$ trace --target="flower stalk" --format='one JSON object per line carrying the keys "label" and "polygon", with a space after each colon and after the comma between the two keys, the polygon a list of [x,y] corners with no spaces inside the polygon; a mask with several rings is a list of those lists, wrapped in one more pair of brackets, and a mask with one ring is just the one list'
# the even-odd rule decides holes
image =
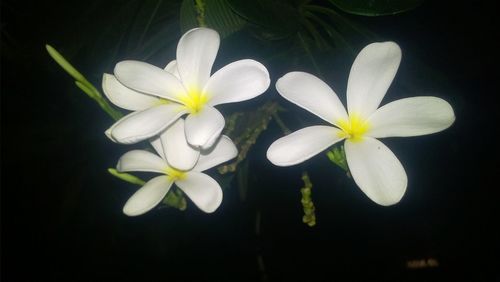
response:
{"label": "flower stalk", "polygon": [[207,26],[205,20],[205,5],[204,0],[195,0],[195,6],[197,14],[197,21],[199,26],[201,27],[205,27]]}
{"label": "flower stalk", "polygon": [[116,121],[123,116],[119,111],[113,108],[97,89],[93,84],[92,84],[75,68],[55,49],[51,45],[46,44],[46,49],[49,54],[54,60],[58,64],[71,76],[75,79],[76,86],[80,89],[96,102],[108,115]]}
{"label": "flower stalk", "polygon": [[304,187],[300,188],[301,196],[301,201],[303,208],[304,215],[303,216],[302,221],[310,227],[312,227],[316,225],[315,207],[311,197],[312,189],[312,183],[307,172],[308,171],[304,171],[301,177],[304,183]]}
{"label": "flower stalk", "polygon": [[344,146],[342,145],[340,146],[336,146],[329,150],[326,154],[329,160],[340,167],[347,172],[349,171],[347,162],[345,154]]}
{"label": "flower stalk", "polygon": [[[234,172],[239,164],[245,159],[250,149],[256,142],[261,133],[266,130],[269,123],[273,116],[278,110],[278,102],[267,102],[260,107],[253,113],[240,113],[242,112],[234,113],[229,119],[228,126],[225,132],[225,134],[231,135],[227,133],[229,132],[237,135],[235,128],[239,118],[240,121],[237,127],[244,128],[246,129],[236,137],[234,138],[234,142],[237,147],[239,152],[237,158],[232,162],[226,165],[220,166],[218,170],[221,175],[230,172]],[[244,120],[240,117],[247,117],[247,120]]]}

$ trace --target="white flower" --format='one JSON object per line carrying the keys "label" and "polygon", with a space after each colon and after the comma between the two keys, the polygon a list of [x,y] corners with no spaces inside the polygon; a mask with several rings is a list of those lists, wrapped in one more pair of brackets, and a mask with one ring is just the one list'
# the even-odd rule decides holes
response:
{"label": "white flower", "polygon": [[[224,117],[213,107],[220,104],[242,101],[253,98],[266,91],[270,83],[269,73],[263,65],[256,61],[248,59],[236,61],[220,69],[211,76],[211,69],[218,51],[220,40],[218,33],[212,29],[204,28],[196,28],[185,33],[180,40],[177,47],[176,61],[172,62],[164,69],[139,61],[122,61],[115,66],[114,73],[118,82],[135,91],[128,91],[121,99],[123,103],[117,105],[135,111],[121,119],[108,130],[108,135],[115,141],[121,143],[135,143],[157,135],[178,118],[187,113],[185,133],[189,144],[205,149],[210,147],[220,134],[225,124]],[[118,84],[109,80],[103,81],[105,92],[122,92],[123,88]],[[167,99],[177,103],[164,103]],[[142,93],[138,99],[137,91]]]}
{"label": "white flower", "polygon": [[309,111],[335,126],[313,126],[304,128],[275,141],[267,151],[267,157],[274,164],[280,166],[289,166],[303,162],[345,138],[345,150],[347,162],[352,176],[356,183],[369,198],[380,205],[391,205],[400,201],[407,187],[407,176],[403,167],[393,152],[375,138],[416,136],[434,133],[448,128],[455,120],[453,109],[447,102],[439,98],[426,96],[401,99],[378,108],[396,73],[401,60],[401,50],[395,42],[371,43],[361,51],[355,60],[351,69],[347,87],[347,112],[333,90],[325,83],[313,75],[302,72],[291,72],[279,79],[276,84],[277,91],[287,100]]}
{"label": "white flower", "polygon": [[[121,172],[141,171],[162,173],[162,175],[151,179],[126,202],[122,212],[129,216],[135,216],[143,214],[159,204],[174,184],[188,196],[198,208],[207,213],[215,211],[222,202],[222,189],[213,178],[201,172],[233,158],[237,155],[237,149],[231,140],[226,136],[221,136],[209,151],[199,151],[194,149],[187,144],[184,132],[184,119],[179,119],[163,133],[151,143],[159,155],[143,150],[137,150],[129,151],[121,157],[117,165],[117,170]],[[191,170],[179,170],[177,166],[183,166],[187,163],[193,162],[197,163]]]}

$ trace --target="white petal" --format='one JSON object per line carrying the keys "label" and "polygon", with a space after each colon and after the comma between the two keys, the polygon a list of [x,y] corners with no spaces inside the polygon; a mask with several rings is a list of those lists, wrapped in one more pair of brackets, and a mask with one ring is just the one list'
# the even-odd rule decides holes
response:
{"label": "white petal", "polygon": [[200,172],[211,168],[236,157],[238,153],[238,151],[235,145],[228,136],[222,135],[220,139],[217,142],[210,150],[202,151],[198,160],[195,166],[192,170]]}
{"label": "white petal", "polygon": [[158,134],[187,111],[182,105],[176,104],[165,104],[150,108],[146,110],[138,112],[134,112],[122,118],[110,128],[110,132],[112,139],[119,143],[128,144],[136,143]]}
{"label": "white petal", "polygon": [[168,167],[167,162],[157,155],[145,150],[133,150],[124,154],[119,160],[117,164],[117,170],[121,172],[139,171],[152,172],[165,173]]}
{"label": "white petal", "polygon": [[247,59],[234,62],[220,69],[210,77],[203,91],[208,97],[210,105],[215,105],[242,101],[251,99],[265,92],[268,88],[270,84],[269,74],[266,68],[259,62]]}
{"label": "white petal", "polygon": [[183,85],[174,75],[162,69],[147,63],[138,61],[122,61],[115,66],[114,73],[117,79],[124,85],[137,91],[161,97],[167,99],[179,102],[181,101],[180,97],[187,95]]}
{"label": "white petal", "polygon": [[166,158],[161,140],[160,135],[156,135],[158,136],[155,136],[150,139],[150,143],[156,152],[162,159],[166,160]]}
{"label": "white petal", "polygon": [[123,209],[123,213],[129,216],[137,216],[146,213],[160,203],[170,189],[173,183],[167,176],[163,175],[154,178],[150,180],[134,194],[128,200],[125,205]]}
{"label": "white petal", "polygon": [[220,42],[219,34],[214,30],[206,28],[195,28],[185,33],[180,40],[177,47],[177,65],[183,84],[191,91],[201,91],[210,76],[211,69],[217,54]]}
{"label": "white petal", "polygon": [[158,104],[159,98],[145,94],[143,94],[126,87],[117,80],[114,75],[106,74],[106,72],[103,76],[102,85],[103,91],[107,98],[114,104],[122,108],[132,111],[138,111],[146,109]]}
{"label": "white petal", "polygon": [[220,133],[219,134],[215,134],[209,139],[208,140],[205,144],[201,145],[200,149],[204,151],[210,150],[217,141],[221,136]]}
{"label": "white petal", "polygon": [[184,171],[192,169],[196,163],[200,154],[200,151],[195,149],[188,144],[185,135],[184,119],[179,119],[170,126],[167,129],[161,136],[163,146],[168,163],[173,167],[178,170],[184,170]]}
{"label": "white petal", "polygon": [[370,117],[368,121],[371,126],[370,130],[367,134],[371,136],[379,138],[384,137],[394,137],[415,136],[429,134],[441,131],[449,127],[454,122],[455,118],[454,112],[450,104],[444,100],[436,97],[413,97],[398,100],[387,104],[376,110],[376,112]]}
{"label": "white petal", "polygon": [[328,122],[333,124],[338,125],[338,120],[342,120],[346,121],[348,119],[347,112],[336,94],[325,82],[311,74],[303,72],[290,72],[279,79],[276,83],[276,88],[280,95],[289,101],[307,110]]}
{"label": "white petal", "polygon": [[367,118],[378,108],[390,85],[395,76],[401,60],[401,50],[397,44],[393,42],[385,42],[381,43],[373,43],[363,48],[356,58],[351,68],[347,88],[347,102],[349,114],[357,114],[363,118]]}
{"label": "white petal", "polygon": [[299,130],[279,139],[272,143],[267,152],[267,158],[274,164],[278,166],[289,166],[301,163],[311,158],[332,145],[344,139],[343,137],[339,137],[341,132],[339,129],[329,126],[311,126]]}
{"label": "white petal", "polygon": [[168,63],[164,70],[172,74],[178,79],[180,80],[180,76],[178,71],[177,64],[176,60],[172,60],[172,61]]}
{"label": "white petal", "polygon": [[214,140],[214,136],[219,136],[225,124],[224,118],[219,111],[212,107],[207,105],[205,105],[203,109],[199,112],[194,114],[189,114],[186,119],[185,124],[185,132],[187,140],[189,144],[196,147],[200,147]]}
{"label": "white petal", "polygon": [[366,195],[377,204],[385,206],[392,205],[398,203],[406,191],[407,183],[407,177],[403,167],[392,151],[381,142],[376,139],[370,137],[366,137],[361,141],[354,142],[347,140],[345,144],[346,158],[348,163],[349,169],[355,182]]}
{"label": "white petal", "polygon": [[222,190],[220,186],[214,179],[203,173],[191,171],[187,173],[186,178],[182,180],[177,180],[175,183],[193,202],[198,208],[207,213],[211,213],[215,211],[221,204],[223,195]]}
{"label": "white petal", "polygon": [[104,132],[107,137],[112,141],[116,143],[118,142],[113,138],[113,137],[111,133],[114,128],[114,126],[115,128],[118,122],[115,122],[113,125]]}

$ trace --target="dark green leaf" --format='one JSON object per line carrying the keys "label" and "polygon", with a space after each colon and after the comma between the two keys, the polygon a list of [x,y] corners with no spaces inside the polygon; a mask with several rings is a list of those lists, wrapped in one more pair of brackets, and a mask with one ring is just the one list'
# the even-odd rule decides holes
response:
{"label": "dark green leaf", "polygon": [[180,25],[182,33],[184,33],[189,30],[193,28],[198,27],[197,16],[197,14],[195,4],[193,0],[183,0],[181,5],[180,12]]}
{"label": "dark green leaf", "polygon": [[391,15],[400,13],[408,11],[413,9],[419,6],[424,0],[328,0],[333,4],[343,11],[349,13],[357,15],[370,16],[376,16]]}
{"label": "dark green leaf", "polygon": [[233,33],[238,31],[243,28],[246,22],[237,14],[231,9],[231,7],[226,0],[205,0],[205,20],[207,27],[213,28],[218,31],[223,38],[228,36]]}
{"label": "dark green leaf", "polygon": [[257,0],[252,1],[230,0],[226,0],[234,11],[249,22],[261,28],[257,30],[259,36],[265,39],[278,39],[285,38],[296,33],[299,27],[299,14],[298,7],[288,1],[278,0],[273,1]]}

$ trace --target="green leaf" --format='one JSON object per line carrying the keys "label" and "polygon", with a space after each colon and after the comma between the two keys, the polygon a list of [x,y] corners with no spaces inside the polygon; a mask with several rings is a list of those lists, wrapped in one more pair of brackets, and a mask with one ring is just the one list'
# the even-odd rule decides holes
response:
{"label": "green leaf", "polygon": [[195,4],[193,0],[183,0],[181,5],[180,12],[180,25],[182,33],[184,33],[189,30],[193,28],[198,27],[197,16],[197,14]]}
{"label": "green leaf", "polygon": [[[217,30],[222,38],[226,37],[242,29],[245,25],[246,21],[233,11],[227,0],[206,0],[202,2],[203,14],[203,24],[210,28]],[[194,0],[183,0],[180,10],[180,20],[181,30],[183,33],[193,28],[200,26],[200,24],[197,18],[198,16],[197,7]]]}
{"label": "green leaf", "polygon": [[219,32],[222,38],[224,38],[242,29],[245,25],[246,21],[233,11],[227,0],[205,0],[205,20],[207,27],[213,28]]}
{"label": "green leaf", "polygon": [[112,168],[108,168],[108,172],[112,175],[120,179],[133,184],[139,185],[141,186],[145,184],[145,181],[131,174],[118,172],[116,169]]}
{"label": "green leaf", "polygon": [[137,15],[131,28],[129,32],[131,39],[133,39],[135,46],[140,47],[143,43],[148,34],[151,30],[152,25],[155,20],[162,11],[159,11],[163,1],[161,0],[157,0],[155,1],[140,1],[141,7],[136,11]]}
{"label": "green leaf", "polygon": [[333,9],[317,5],[309,5],[304,5],[306,15],[309,13],[314,15],[318,13],[326,15],[335,27],[341,34],[352,33],[352,32],[357,33],[363,36],[372,41],[378,40],[378,37],[373,33],[361,25],[348,19],[348,18]]}
{"label": "green leaf", "polygon": [[[129,0],[113,1],[101,1],[89,0],[97,2],[83,11],[81,16],[83,23],[77,27],[86,40],[79,39],[77,43],[86,51],[74,52],[85,55],[93,61],[98,61],[102,69],[112,69],[117,61],[121,61],[125,57],[146,61],[158,61],[167,63],[171,57],[169,48],[177,42],[179,34],[179,23],[178,19],[181,1],[150,0],[146,1]],[[152,38],[157,42],[149,42]]]}
{"label": "green leaf", "polygon": [[295,5],[289,1],[281,0],[268,1],[264,0],[245,1],[237,0],[226,0],[233,10],[240,16],[249,22],[260,28],[256,30],[258,36],[264,39],[271,40],[275,40],[285,38],[296,33],[298,31],[300,24],[299,20],[300,16],[297,5]]}
{"label": "green leaf", "polygon": [[413,9],[419,6],[425,0],[328,0],[333,4],[344,12],[357,15],[368,16],[375,16],[392,15],[408,11]]}
{"label": "green leaf", "polygon": [[346,49],[351,50],[353,49],[348,42],[341,33],[336,30],[332,25],[326,22],[322,19],[313,13],[306,10],[305,15],[324,29],[325,33],[332,39],[336,46],[339,46]]}

